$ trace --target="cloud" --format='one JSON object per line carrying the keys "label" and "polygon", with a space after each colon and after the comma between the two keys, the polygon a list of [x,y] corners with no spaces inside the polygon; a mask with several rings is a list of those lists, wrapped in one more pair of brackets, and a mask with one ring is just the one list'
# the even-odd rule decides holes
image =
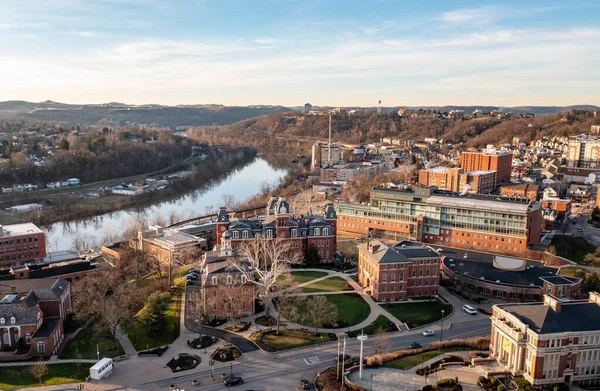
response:
{"label": "cloud", "polygon": [[98,35],[99,34],[93,31],[72,31],[71,34],[81,37],[87,38],[92,37],[94,37]]}
{"label": "cloud", "polygon": [[274,44],[279,42],[280,41],[274,38],[258,38],[260,39],[255,39],[254,42],[258,44],[263,44],[267,45]]}
{"label": "cloud", "polygon": [[0,30],[12,30],[33,29],[39,29],[44,28],[48,26],[47,23],[0,23]]}
{"label": "cloud", "polygon": [[478,8],[470,8],[454,10],[443,13],[438,18],[441,22],[451,25],[470,25],[479,26],[489,24],[501,17],[504,11],[500,7],[494,6],[482,6]]}

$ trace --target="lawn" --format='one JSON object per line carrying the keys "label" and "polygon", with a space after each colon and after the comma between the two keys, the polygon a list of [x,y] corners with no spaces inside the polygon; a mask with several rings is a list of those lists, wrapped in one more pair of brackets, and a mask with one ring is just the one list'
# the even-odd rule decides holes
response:
{"label": "lawn", "polygon": [[90,326],[80,332],[76,338],[70,341],[64,350],[59,356],[60,359],[75,359],[77,350],[79,351],[82,359],[97,359],[97,348],[99,348],[100,354],[100,358],[107,357],[115,357],[124,353],[117,339],[115,342],[116,349],[112,350],[112,342],[108,334],[109,333],[98,333]]}
{"label": "lawn", "polygon": [[[262,336],[262,342],[277,351],[285,350],[305,346],[327,342],[331,342],[331,338],[326,333],[321,333],[315,336],[313,332],[300,330],[288,330],[282,329],[279,336],[272,333],[267,333]],[[255,340],[259,337],[256,333],[252,339]]]}
{"label": "lawn", "polygon": [[550,245],[556,249],[556,255],[566,258],[580,264],[589,265],[590,261],[586,259],[586,255],[595,253],[596,247],[585,239],[580,237],[561,235],[555,235]]}
{"label": "lawn", "polygon": [[29,371],[31,366],[14,366],[0,367],[0,389],[6,391],[29,387],[35,387],[47,385],[56,385],[81,382],[85,380],[89,374],[89,368],[94,364],[81,363],[79,373],[77,370],[77,364],[73,363],[57,364],[48,365],[48,373],[42,379],[44,384],[39,384],[37,379],[32,376]]}
{"label": "lawn", "polygon": [[[342,327],[346,327],[355,325],[365,320],[370,315],[370,309],[368,304],[357,294],[335,294],[331,295],[325,295],[328,301],[336,305],[338,318],[338,324]],[[310,319],[302,319],[297,323],[310,327],[314,327]],[[310,309],[300,308],[299,313],[306,313]]]}
{"label": "lawn", "polygon": [[295,271],[291,272],[291,274],[294,278],[294,282],[297,284],[305,283],[314,279],[326,276],[327,274],[326,272],[312,271]]}
{"label": "lawn", "polygon": [[419,354],[405,357],[385,363],[383,366],[388,368],[392,368],[404,370],[412,368],[417,366],[444,353],[469,350],[468,348],[462,347],[458,347],[454,348],[449,348],[426,352]]}
{"label": "lawn", "polygon": [[346,280],[340,277],[333,277],[318,281],[308,285],[301,288],[302,291],[306,293],[319,292],[329,292],[340,291],[348,284]]}
{"label": "lawn", "polygon": [[412,327],[416,327],[434,322],[440,320],[442,317],[441,311],[445,309],[445,317],[449,316],[452,312],[452,305],[448,304],[443,304],[437,301],[432,302],[426,302],[404,303],[391,304],[387,307],[385,307],[386,310],[400,320],[407,323]]}
{"label": "lawn", "polygon": [[350,332],[349,335],[351,337],[355,337],[361,334],[361,331],[368,335],[373,335],[380,328],[385,332],[389,332],[398,331],[397,327],[391,324],[390,320],[384,316],[380,314],[375,321],[363,329]]}
{"label": "lawn", "polygon": [[560,272],[559,274],[564,276],[577,277],[579,276],[589,274],[586,270],[579,267],[561,267]]}
{"label": "lawn", "polygon": [[126,332],[134,346],[138,351],[159,346],[170,344],[180,335],[180,318],[181,310],[182,292],[178,289],[173,293],[169,307],[166,314],[167,316],[167,328],[162,337],[155,340],[147,336],[140,324],[132,324],[124,327],[124,332]]}

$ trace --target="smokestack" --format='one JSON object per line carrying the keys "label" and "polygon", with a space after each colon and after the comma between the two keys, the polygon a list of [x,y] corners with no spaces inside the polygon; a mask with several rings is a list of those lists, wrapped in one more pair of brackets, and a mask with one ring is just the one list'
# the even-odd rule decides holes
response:
{"label": "smokestack", "polygon": [[331,163],[331,137],[332,127],[332,123],[331,112],[329,115],[329,132],[328,151],[328,167]]}
{"label": "smokestack", "polygon": [[460,196],[464,196],[468,194],[466,193],[468,193],[470,189],[471,191],[471,185],[469,184],[465,184],[464,189],[463,187],[463,192],[460,193]]}

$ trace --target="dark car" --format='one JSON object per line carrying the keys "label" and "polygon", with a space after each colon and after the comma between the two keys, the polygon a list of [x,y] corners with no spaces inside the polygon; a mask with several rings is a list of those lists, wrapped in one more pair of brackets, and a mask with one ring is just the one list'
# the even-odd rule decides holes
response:
{"label": "dark car", "polygon": [[344,360],[344,361],[350,358],[350,355],[346,354],[341,354],[334,356],[334,360],[336,361],[340,360]]}
{"label": "dark car", "polygon": [[309,390],[311,389],[311,385],[309,381],[307,380],[301,380],[301,386],[303,390]]}
{"label": "dark car", "polygon": [[224,384],[227,386],[235,385],[244,383],[243,382],[243,379],[240,377],[232,376],[234,377],[228,377],[228,378],[224,380]]}
{"label": "dark car", "polygon": [[421,348],[422,347],[420,343],[415,342],[413,343],[408,347],[411,349]]}

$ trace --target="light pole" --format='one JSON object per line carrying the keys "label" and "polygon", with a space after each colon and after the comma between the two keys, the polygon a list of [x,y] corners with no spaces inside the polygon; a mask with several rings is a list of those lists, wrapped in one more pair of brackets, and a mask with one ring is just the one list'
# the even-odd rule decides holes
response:
{"label": "light pole", "polygon": [[360,334],[357,338],[360,342],[360,353],[359,372],[359,378],[362,379],[363,363],[363,343],[368,339],[367,335],[364,335],[364,332],[361,331],[361,336]]}
{"label": "light pole", "polygon": [[445,311],[443,308],[441,311],[442,317],[441,321],[440,338],[440,349],[442,349],[443,355],[443,360],[444,358],[444,353],[443,349],[441,345],[443,338],[443,329],[444,317]]}
{"label": "light pole", "polygon": [[370,390],[373,391],[373,374],[371,374],[370,377],[371,380],[370,385]]}

